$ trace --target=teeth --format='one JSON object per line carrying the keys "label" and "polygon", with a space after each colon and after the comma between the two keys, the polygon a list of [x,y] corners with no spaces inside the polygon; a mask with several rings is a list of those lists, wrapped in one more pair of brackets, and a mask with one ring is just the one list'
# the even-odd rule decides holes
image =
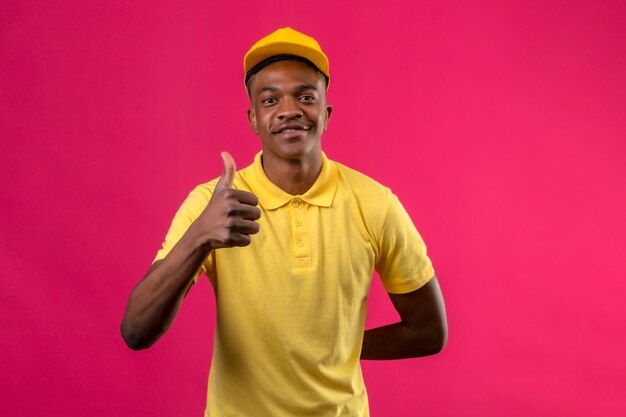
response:
{"label": "teeth", "polygon": [[298,131],[306,131],[309,129],[307,128],[285,128],[287,129],[280,130],[279,133],[292,133]]}

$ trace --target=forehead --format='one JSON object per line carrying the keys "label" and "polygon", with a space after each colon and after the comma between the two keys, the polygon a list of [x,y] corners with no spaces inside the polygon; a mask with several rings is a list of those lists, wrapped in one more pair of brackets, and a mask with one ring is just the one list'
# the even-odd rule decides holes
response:
{"label": "forehead", "polygon": [[251,81],[251,89],[253,94],[257,93],[268,88],[283,90],[287,90],[291,88],[297,88],[308,85],[313,87],[318,90],[323,91],[325,88],[323,77],[312,67],[304,63],[296,61],[285,60],[273,63],[262,69],[255,75]]}

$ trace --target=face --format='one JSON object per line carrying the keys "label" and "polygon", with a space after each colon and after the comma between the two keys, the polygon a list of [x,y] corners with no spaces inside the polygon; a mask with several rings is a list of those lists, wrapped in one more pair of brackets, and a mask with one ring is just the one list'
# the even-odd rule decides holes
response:
{"label": "face", "polygon": [[264,158],[268,157],[295,161],[321,157],[321,149],[320,138],[327,127],[332,108],[326,104],[326,83],[316,70],[303,63],[295,61],[279,61],[268,66],[257,73],[249,83],[251,104],[248,114],[249,121],[255,134],[261,138],[263,144]]}

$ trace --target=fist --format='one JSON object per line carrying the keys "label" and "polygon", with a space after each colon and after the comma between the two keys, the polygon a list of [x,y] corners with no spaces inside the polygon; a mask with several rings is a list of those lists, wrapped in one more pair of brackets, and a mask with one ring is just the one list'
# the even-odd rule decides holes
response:
{"label": "fist", "polygon": [[213,194],[206,208],[194,223],[195,228],[199,231],[203,244],[208,246],[211,250],[222,248],[241,246],[248,246],[251,242],[251,235],[258,233],[260,226],[256,221],[261,217],[261,212],[258,207],[258,198],[253,194],[245,191],[232,189],[236,172],[236,165],[231,155],[227,152],[222,152],[221,156],[223,161],[223,172],[216,186]]}

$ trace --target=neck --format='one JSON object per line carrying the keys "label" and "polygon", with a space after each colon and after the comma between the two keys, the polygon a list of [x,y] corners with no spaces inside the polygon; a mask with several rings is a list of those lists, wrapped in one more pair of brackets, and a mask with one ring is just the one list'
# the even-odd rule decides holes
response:
{"label": "neck", "polygon": [[270,181],[286,192],[293,195],[302,195],[312,187],[320,173],[322,165],[322,157],[321,152],[309,158],[303,159],[286,160],[278,157],[272,153],[264,152],[262,159],[263,167],[265,173]]}

